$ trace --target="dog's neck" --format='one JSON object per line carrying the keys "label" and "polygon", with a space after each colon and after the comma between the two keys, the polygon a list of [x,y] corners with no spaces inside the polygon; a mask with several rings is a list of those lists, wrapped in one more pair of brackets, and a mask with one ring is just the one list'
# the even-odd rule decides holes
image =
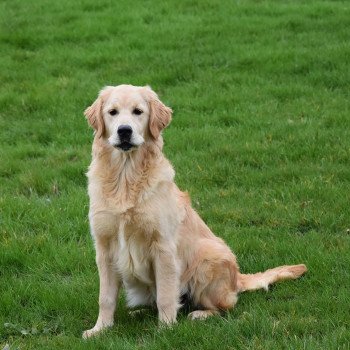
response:
{"label": "dog's neck", "polygon": [[[136,149],[130,152],[124,152],[113,147],[104,140],[98,139],[94,139],[93,152],[93,163],[99,163],[98,169],[104,169],[103,173],[93,174],[100,178],[103,194],[105,198],[109,198],[118,203],[122,207],[128,208],[133,207],[143,194],[145,188],[149,188],[155,180],[156,177],[152,175],[152,171],[154,171],[160,163],[166,161],[162,153],[163,140],[160,138],[156,141],[149,141],[140,146]],[[172,173],[173,171],[169,163]]]}

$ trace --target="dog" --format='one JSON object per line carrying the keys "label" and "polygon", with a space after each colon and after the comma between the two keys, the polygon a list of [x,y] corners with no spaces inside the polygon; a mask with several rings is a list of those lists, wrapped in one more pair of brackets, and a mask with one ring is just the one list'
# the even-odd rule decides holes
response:
{"label": "dog", "polygon": [[235,256],[223,240],[215,236],[192,207],[188,194],[180,191],[174,182],[174,169],[162,153],[163,141],[161,132],[171,122],[172,110],[161,102],[156,93],[149,86],[141,87],[129,85],[107,86],[101,91],[93,104],[84,111],[87,121],[95,130],[92,151],[92,160],[88,172],[88,190],[90,201],[89,220],[96,251],[96,261],[100,278],[99,299],[99,313],[95,326],[82,334],[84,338],[90,337],[113,325],[117,299],[121,286],[125,288],[128,307],[142,305],[156,305],[160,324],[169,325],[176,322],[181,297],[187,295],[195,309],[189,315],[189,319],[203,319],[235,307],[239,293],[249,290],[267,289],[269,284],[282,280],[298,278],[308,270],[304,264],[279,267],[255,274],[241,274]]}

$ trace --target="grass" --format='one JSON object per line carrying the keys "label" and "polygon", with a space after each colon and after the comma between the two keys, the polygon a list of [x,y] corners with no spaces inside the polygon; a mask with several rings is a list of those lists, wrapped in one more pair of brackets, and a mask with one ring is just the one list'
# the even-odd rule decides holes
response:
{"label": "grass", "polygon": [[[25,349],[349,349],[350,183],[350,130],[349,126],[350,50],[349,38],[350,4],[346,1],[162,1],[149,0],[137,2],[101,0],[55,1],[3,0],[0,4],[1,27],[0,96],[0,348]],[[124,299],[120,299],[116,325],[102,336],[87,342],[81,340],[82,331],[93,326],[97,316],[98,278],[87,220],[88,204],[85,173],[89,163],[92,135],[82,114],[102,86],[121,83],[150,84],[174,111],[173,123],[165,132],[165,152],[177,171],[177,184],[191,194],[194,206],[213,230],[227,242],[237,255],[243,272],[252,272],[287,263],[306,263],[310,272],[302,279],[277,285],[268,293],[261,291],[242,295],[236,308],[224,317],[192,323],[181,312],[178,324],[171,329],[158,329],[156,313],[151,311],[135,318],[128,317]]]}

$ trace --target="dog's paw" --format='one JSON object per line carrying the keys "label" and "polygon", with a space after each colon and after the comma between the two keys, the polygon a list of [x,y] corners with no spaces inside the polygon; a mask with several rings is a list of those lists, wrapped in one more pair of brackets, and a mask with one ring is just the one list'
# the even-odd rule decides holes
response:
{"label": "dog's paw", "polygon": [[159,320],[158,327],[160,329],[172,328],[177,322],[177,320],[175,319],[162,319],[164,320]]}
{"label": "dog's paw", "polygon": [[218,313],[217,312],[213,310],[197,310],[188,314],[188,318],[191,320],[204,320],[209,317],[214,315]]}
{"label": "dog's paw", "polygon": [[87,330],[82,333],[82,337],[83,339],[87,339],[99,333],[99,330],[95,330],[95,328],[94,328]]}
{"label": "dog's paw", "polygon": [[113,325],[108,325],[110,326],[106,326],[98,327],[96,326],[91,329],[87,330],[83,332],[82,337],[83,339],[87,339],[98,335],[102,332],[111,327]]}

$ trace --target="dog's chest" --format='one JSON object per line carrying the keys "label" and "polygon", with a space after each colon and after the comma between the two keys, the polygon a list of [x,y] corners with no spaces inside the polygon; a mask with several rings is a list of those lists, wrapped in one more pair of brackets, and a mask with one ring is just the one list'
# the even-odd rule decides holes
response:
{"label": "dog's chest", "polygon": [[125,283],[130,283],[132,280],[136,280],[142,283],[151,286],[154,282],[154,278],[151,255],[150,254],[150,246],[149,239],[143,231],[135,229],[135,231],[131,233],[125,229],[125,223],[121,220],[118,237],[119,244],[118,245],[118,269]]}

